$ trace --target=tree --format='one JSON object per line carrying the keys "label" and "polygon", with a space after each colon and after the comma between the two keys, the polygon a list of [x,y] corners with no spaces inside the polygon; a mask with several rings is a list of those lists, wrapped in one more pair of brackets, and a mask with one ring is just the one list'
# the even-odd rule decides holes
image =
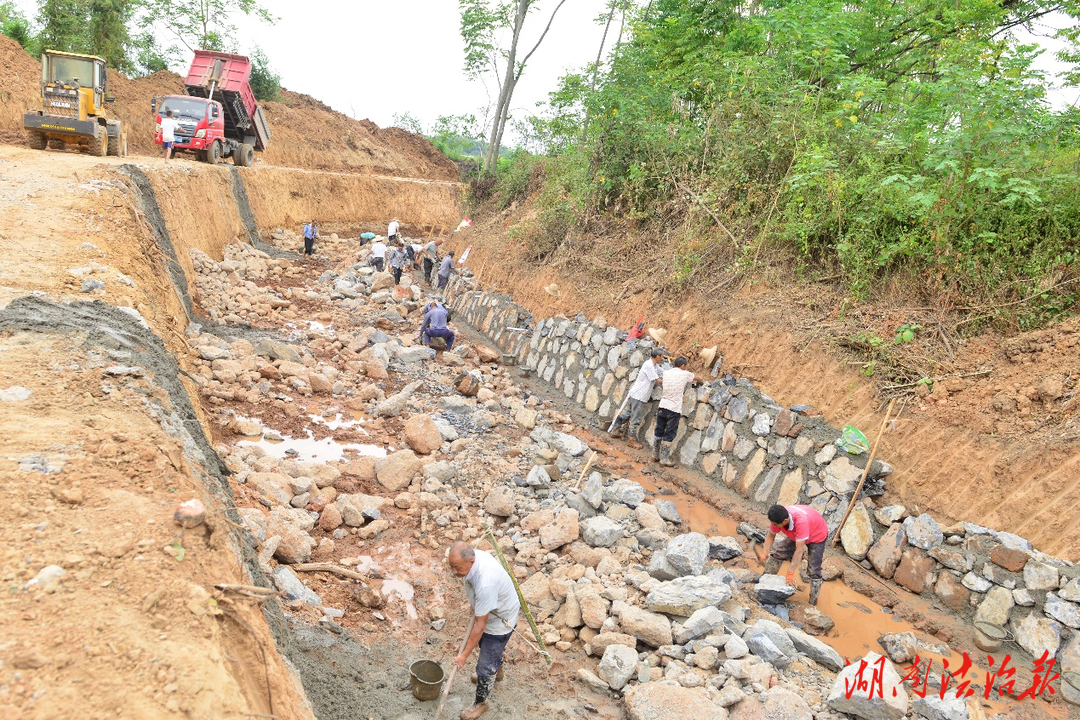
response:
{"label": "tree", "polygon": [[250,83],[253,93],[258,100],[265,101],[275,101],[280,99],[280,75],[274,72],[265,53],[259,47],[255,47],[249,55],[252,62],[252,69],[250,79]]}
{"label": "tree", "polygon": [[255,0],[194,0],[179,3],[172,0],[143,0],[143,10],[139,22],[144,29],[161,29],[189,51],[204,49],[227,51],[237,48],[236,27],[229,20],[238,14],[253,16],[271,25],[276,22],[276,18]]}
{"label": "tree", "polygon": [[394,113],[392,120],[392,127],[396,127],[418,134],[422,134],[423,130],[420,121],[408,111],[407,111],[403,113]]}
{"label": "tree", "polygon": [[89,24],[89,17],[87,5],[83,0],[39,0],[37,21],[41,28],[38,39],[42,50],[50,49],[68,52],[87,52],[88,46],[87,32]]}
{"label": "tree", "polygon": [[10,0],[0,3],[0,33],[14,40],[30,52],[33,47],[35,39],[28,19],[18,10]]}
{"label": "tree", "polygon": [[88,51],[105,59],[107,65],[129,74],[136,66],[132,59],[132,40],[129,33],[129,22],[134,18],[135,10],[133,0],[87,0],[88,28],[87,45]]}
{"label": "tree", "polygon": [[[497,80],[499,90],[492,119],[488,149],[481,170],[482,174],[493,172],[497,163],[502,140],[509,115],[510,105],[514,91],[529,60],[546,37],[556,15],[566,0],[559,0],[537,42],[522,59],[518,61],[518,47],[524,25],[529,13],[537,7],[538,0],[498,0],[494,6],[487,0],[459,0],[461,15],[460,33],[465,43],[465,73],[473,80],[492,72]],[[502,48],[498,37],[507,30],[511,34],[508,47]],[[505,62],[500,72],[500,59]]]}

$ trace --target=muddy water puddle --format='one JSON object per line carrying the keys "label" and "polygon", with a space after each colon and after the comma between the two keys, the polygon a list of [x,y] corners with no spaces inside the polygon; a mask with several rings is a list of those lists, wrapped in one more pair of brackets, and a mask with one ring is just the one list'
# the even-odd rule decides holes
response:
{"label": "muddy water puddle", "polygon": [[[279,459],[288,458],[304,462],[333,462],[343,459],[347,453],[354,453],[365,456],[380,457],[387,456],[387,449],[378,445],[358,443],[339,443],[332,436],[316,440],[311,430],[305,430],[306,437],[296,437],[280,434],[265,426],[263,434],[258,440],[241,440],[236,444],[241,447],[259,447],[265,454]],[[324,425],[331,430],[359,427],[363,420],[353,417],[345,420],[340,414],[330,421],[318,416],[310,416],[313,423]],[[239,418],[246,421],[252,418]]]}
{"label": "muddy water puddle", "polygon": [[[835,628],[823,639],[848,660],[855,663],[869,651],[885,653],[878,641],[880,634],[913,632],[919,644],[918,654],[925,669],[928,659],[931,663],[927,693],[939,692],[944,660],[948,661],[950,671],[955,672],[963,665],[963,655],[917,628],[911,623],[836,579],[823,584],[817,607],[835,622]],[[676,489],[670,483],[650,475],[635,475],[632,480],[640,483],[654,498],[672,501],[691,531],[707,535],[737,536],[738,521],[725,515],[715,505]],[[966,649],[972,664],[965,677],[952,681],[948,687],[953,689],[965,679],[979,688],[974,696],[986,710],[989,717],[1009,709],[1014,701],[998,699],[996,691],[991,691],[991,700],[982,699],[982,689],[987,678],[988,654],[972,646]],[[920,598],[905,593],[901,588],[888,586],[902,596],[902,603],[914,605],[923,615],[938,616],[942,614]],[[1066,717],[1067,713],[1059,705],[1031,702],[1031,709],[1051,717]],[[809,589],[806,582],[800,582],[800,588],[791,601],[790,608],[807,607],[809,599]],[[1010,666],[1018,669],[1016,686],[1018,694],[1026,685],[1028,674],[1020,681],[1023,670],[1014,658]],[[751,569],[759,572],[763,567],[751,553],[743,557]],[[994,655],[996,668],[1006,653],[1000,651]],[[896,667],[902,676],[911,663]],[[801,618],[801,608],[792,615]]]}

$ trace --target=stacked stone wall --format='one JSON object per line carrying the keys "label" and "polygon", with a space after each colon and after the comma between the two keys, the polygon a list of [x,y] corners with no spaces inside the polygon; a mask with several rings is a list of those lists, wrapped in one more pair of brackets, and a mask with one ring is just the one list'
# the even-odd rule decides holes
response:
{"label": "stacked stone wall", "polygon": [[[876,459],[868,475],[863,502],[856,503],[840,537],[844,551],[868,570],[967,618],[1007,630],[1014,643],[1037,658],[1045,648],[1053,657],[1080,628],[1080,567],[1037,551],[1026,539],[965,522],[943,528],[929,513],[914,516],[901,506],[877,507],[872,498],[884,494],[885,480],[892,467]],[[744,378],[722,376],[685,391],[681,426],[673,448],[681,464],[734,491],[762,510],[773,504],[807,504],[819,510],[834,533],[865,467],[869,454],[849,455],[834,443],[842,433],[806,406],[783,407]],[[597,417],[605,427],[617,413],[637,373],[655,344],[649,339],[627,339],[627,333],[596,319],[553,317],[538,320],[506,294],[483,291],[468,278],[455,278],[446,296],[455,318],[482,332],[503,354]],[[1075,642],[1058,660],[1076,684],[1063,683],[1063,692],[1080,702],[1080,642]],[[656,402],[651,404],[638,439],[652,438]],[[898,596],[882,598],[887,605],[902,602]]]}

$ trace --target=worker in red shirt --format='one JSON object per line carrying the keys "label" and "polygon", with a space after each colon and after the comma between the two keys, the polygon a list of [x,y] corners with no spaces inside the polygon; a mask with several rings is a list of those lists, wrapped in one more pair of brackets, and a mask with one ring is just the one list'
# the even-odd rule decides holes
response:
{"label": "worker in red shirt", "polygon": [[[764,574],[777,574],[783,561],[790,560],[789,570],[785,578],[789,585],[798,588],[796,572],[800,565],[804,552],[809,548],[808,561],[811,586],[809,601],[811,605],[816,605],[822,581],[821,570],[826,541],[829,532],[827,524],[820,513],[807,505],[796,505],[790,506],[772,505],[767,514],[771,524],[762,551],[754,547],[759,561],[765,563]],[[777,532],[783,534],[784,538],[774,543]]]}

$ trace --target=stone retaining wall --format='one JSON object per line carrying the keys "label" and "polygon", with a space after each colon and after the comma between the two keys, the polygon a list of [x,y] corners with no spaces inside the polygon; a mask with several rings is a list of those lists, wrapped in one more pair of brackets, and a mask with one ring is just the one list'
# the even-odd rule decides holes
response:
{"label": "stone retaining wall", "polygon": [[[1069,643],[1080,623],[1080,567],[1037,551],[1024,538],[967,523],[943,528],[927,513],[914,518],[901,506],[877,507],[871,498],[884,493],[884,479],[893,468],[876,459],[868,477],[864,501],[856,504],[840,536],[844,550],[867,569],[966,617],[1009,630],[1019,646],[1037,658],[1045,648],[1053,656],[1061,647],[1060,668],[1069,673],[1080,673],[1080,641]],[[675,451],[681,463],[741,494],[762,510],[773,504],[808,504],[821,512],[834,532],[866,464],[868,453],[852,456],[834,445],[841,433],[806,406],[783,407],[743,378],[727,376],[687,389]],[[650,339],[627,339],[627,334],[599,319],[553,317],[538,321],[506,295],[480,290],[471,278],[454,278],[445,296],[457,319],[481,331],[503,352],[608,425],[654,344]],[[657,405],[651,404],[640,438],[651,438]],[[1080,674],[1076,674],[1075,687],[1062,683],[1067,700],[1080,701]],[[898,598],[883,598],[885,604],[901,602]]]}

